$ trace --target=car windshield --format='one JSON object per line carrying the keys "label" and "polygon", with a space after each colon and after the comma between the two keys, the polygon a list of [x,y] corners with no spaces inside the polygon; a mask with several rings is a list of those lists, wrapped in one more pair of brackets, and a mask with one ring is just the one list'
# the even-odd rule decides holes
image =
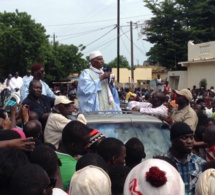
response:
{"label": "car windshield", "polygon": [[162,123],[142,122],[136,122],[130,123],[127,122],[123,123],[88,123],[89,127],[100,130],[106,137],[114,137],[118,139],[119,139],[125,143],[132,137],[136,137],[140,139],[144,145],[145,148],[146,158],[151,158],[154,156],[160,155],[164,153],[169,149],[170,145],[170,133],[169,129],[165,127]]}

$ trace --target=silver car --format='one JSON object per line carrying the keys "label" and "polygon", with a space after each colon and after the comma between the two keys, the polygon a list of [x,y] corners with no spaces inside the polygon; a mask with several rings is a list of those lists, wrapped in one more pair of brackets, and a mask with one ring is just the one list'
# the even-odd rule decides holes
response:
{"label": "silver car", "polygon": [[95,114],[97,113],[86,115],[87,123],[90,128],[99,130],[102,133],[107,137],[114,137],[119,139],[125,143],[132,137],[136,137],[140,139],[144,145],[145,148],[146,158],[151,158],[154,156],[160,155],[164,153],[169,149],[170,145],[170,133],[168,125],[164,123],[156,117],[148,115],[137,113],[131,113],[126,114],[107,113],[105,114]]}

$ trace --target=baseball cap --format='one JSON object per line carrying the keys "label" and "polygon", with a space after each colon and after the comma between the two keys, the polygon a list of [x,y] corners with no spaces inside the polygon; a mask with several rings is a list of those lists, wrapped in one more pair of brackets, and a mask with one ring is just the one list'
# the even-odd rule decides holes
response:
{"label": "baseball cap", "polygon": [[54,101],[54,106],[61,104],[67,104],[74,103],[74,102],[70,100],[65,96],[61,96],[63,95],[59,96],[56,96],[55,103]]}
{"label": "baseball cap", "polygon": [[190,102],[193,98],[192,94],[191,94],[190,90],[186,89],[182,89],[180,90],[175,90],[175,93],[181,95],[181,96],[185,96],[188,101]]}

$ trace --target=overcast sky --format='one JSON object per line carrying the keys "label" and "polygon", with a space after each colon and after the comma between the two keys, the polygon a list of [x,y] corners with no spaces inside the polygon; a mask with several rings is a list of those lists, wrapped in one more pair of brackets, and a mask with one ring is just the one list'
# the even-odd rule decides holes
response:
{"label": "overcast sky", "polygon": [[[86,55],[93,51],[99,50],[103,53],[105,62],[107,63],[114,59],[117,55],[117,30],[114,28],[117,23],[117,0],[0,0],[0,12],[14,12],[17,8],[19,12],[27,12],[37,23],[41,23],[46,29],[46,33],[51,36],[49,41],[53,41],[53,33],[56,37],[56,40],[63,44],[73,44],[77,46],[81,44],[87,46],[85,50],[81,51]],[[130,65],[130,59],[131,57],[130,52],[131,48],[130,43],[130,28],[129,24],[131,20],[134,23],[138,23],[138,25],[133,26],[134,56],[134,64],[142,64],[147,58],[145,54],[150,49],[151,44],[143,40],[144,37],[140,37],[141,24],[146,20],[151,18],[152,15],[149,9],[144,7],[144,4],[142,0],[120,0],[120,23],[121,28],[120,49],[120,54],[126,57]]]}

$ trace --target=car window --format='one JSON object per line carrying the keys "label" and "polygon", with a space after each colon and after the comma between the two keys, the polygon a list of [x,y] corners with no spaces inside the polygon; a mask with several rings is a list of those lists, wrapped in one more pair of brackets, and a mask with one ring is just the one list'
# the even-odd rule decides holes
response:
{"label": "car window", "polygon": [[145,149],[146,157],[147,159],[157,155],[160,155],[164,153],[169,149],[170,145],[170,133],[169,129],[165,128],[162,127],[162,123],[136,122],[130,123],[124,122],[126,123],[88,123],[88,124],[91,128],[100,130],[106,137],[114,137],[119,139],[125,143],[132,137],[136,137],[140,139],[144,145]]}

